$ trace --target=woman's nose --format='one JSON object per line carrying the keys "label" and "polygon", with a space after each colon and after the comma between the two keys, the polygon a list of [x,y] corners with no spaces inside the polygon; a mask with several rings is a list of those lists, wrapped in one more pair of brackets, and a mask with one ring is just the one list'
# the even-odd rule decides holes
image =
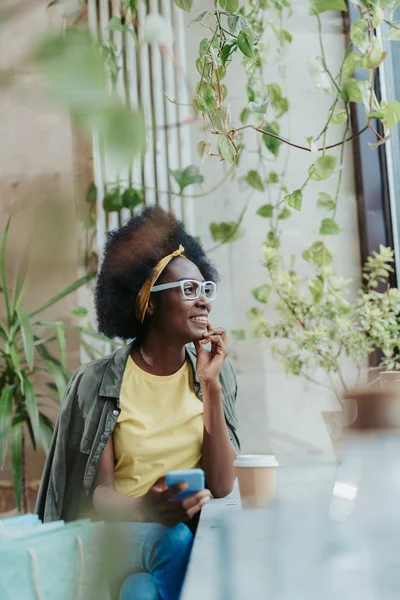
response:
{"label": "woman's nose", "polygon": [[199,297],[196,302],[196,305],[200,307],[205,307],[209,313],[211,310],[211,304],[210,300],[208,300],[204,293],[201,293]]}

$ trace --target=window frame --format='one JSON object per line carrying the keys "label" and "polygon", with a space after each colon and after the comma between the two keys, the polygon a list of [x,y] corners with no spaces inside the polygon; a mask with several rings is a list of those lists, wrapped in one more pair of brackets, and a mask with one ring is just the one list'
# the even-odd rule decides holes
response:
{"label": "window frame", "polygon": [[[390,189],[394,184],[389,182],[388,160],[386,144],[380,146],[373,152],[367,144],[376,142],[376,137],[371,130],[367,131],[352,141],[354,162],[360,249],[362,265],[373,251],[378,251],[380,244],[396,249],[397,244],[394,240],[392,218],[393,218],[390,197]],[[350,109],[352,130],[354,135],[365,126],[365,109],[360,103],[352,103]],[[346,40],[346,45],[350,43],[350,27],[359,17],[357,7],[348,2],[348,12],[343,13],[343,21]],[[381,89],[382,73],[377,69],[375,79],[375,92],[379,101],[382,99]],[[397,286],[400,269],[395,263],[395,270],[390,279],[390,285]],[[380,122],[372,119],[372,125],[383,136],[383,128]],[[362,73],[356,71],[355,78],[359,81],[363,80]]]}

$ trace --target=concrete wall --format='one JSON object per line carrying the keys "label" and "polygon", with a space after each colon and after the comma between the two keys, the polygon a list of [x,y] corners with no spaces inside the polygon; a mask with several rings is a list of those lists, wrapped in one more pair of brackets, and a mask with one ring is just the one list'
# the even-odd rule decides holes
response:
{"label": "concrete wall", "polygon": [[[8,219],[12,215],[12,221],[9,238],[8,263],[8,273],[11,278],[26,243],[30,247],[31,271],[26,300],[26,307],[37,306],[65,287],[77,277],[78,255],[78,238],[76,230],[76,216],[80,200],[79,187],[84,169],[79,162],[79,153],[73,153],[76,143],[68,114],[58,109],[47,97],[37,68],[31,58],[31,53],[39,35],[55,25],[47,8],[48,0],[32,0],[0,25],[0,68],[13,73],[8,81],[2,79],[0,90],[0,227],[1,234]],[[71,295],[44,314],[44,318],[68,318],[70,311],[77,303],[76,295]],[[28,480],[40,477],[43,459],[43,453],[34,454],[28,445]],[[70,368],[77,366],[79,362],[79,349],[76,343],[70,343]],[[10,459],[4,471],[0,473],[0,479],[10,479]],[[4,1],[0,9],[7,9]],[[54,409],[50,417],[56,416]],[[0,315],[4,314],[1,306]]]}
{"label": "concrete wall", "polygon": [[[91,177],[91,166],[87,146],[77,141],[68,116],[46,99],[37,68],[24,60],[38,34],[47,30],[50,24],[47,0],[31,0],[20,13],[1,27],[0,44],[0,69],[15,69],[12,84],[0,89],[0,227],[1,231],[9,215],[14,214],[10,243],[10,270],[15,266],[20,251],[33,229],[33,220],[43,199],[59,199],[64,221],[71,224],[63,246],[59,248],[58,258],[50,241],[43,237],[42,244],[37,244],[37,258],[27,301],[32,306],[54,293],[76,277],[78,265],[78,236],[73,225],[81,208],[83,191]],[[265,342],[249,339],[244,342],[231,342],[231,356],[237,367],[240,391],[238,407],[244,451],[316,451],[331,452],[331,444],[319,412],[336,405],[330,393],[304,384],[300,379],[286,377],[283,370],[271,359]],[[250,290],[266,280],[261,261],[261,245],[267,230],[266,221],[254,214],[257,208],[268,200],[256,191],[243,224],[248,232],[241,241],[225,246],[211,254],[222,275],[221,289],[213,313],[213,323],[229,329],[247,327],[246,312],[254,303]],[[293,33],[293,43],[287,53],[287,94],[291,102],[290,121],[281,130],[292,139],[304,143],[305,137],[320,130],[331,99],[316,92],[307,70],[308,57],[319,52],[315,18],[308,17],[308,0],[296,0],[292,17],[286,27]],[[351,147],[346,150],[344,181],[337,219],[345,232],[332,240],[331,245],[335,250],[336,266],[344,276],[359,278],[359,259]],[[206,248],[213,247],[208,231],[209,222],[235,219],[239,216],[247,195],[235,180],[207,197],[195,200],[196,233],[200,235]],[[322,190],[333,192],[336,185],[336,175],[331,180],[308,187],[303,210],[284,223],[284,255],[299,254],[314,237],[321,217],[315,206],[316,194]],[[338,15],[329,14],[323,18],[327,55],[334,73],[343,57],[344,43],[341,20]],[[226,77],[232,114],[235,122],[245,101],[243,68],[238,58]],[[312,156],[293,149],[290,153],[286,184],[292,190],[302,184]],[[195,23],[186,32],[186,57],[189,73],[193,73],[198,45],[204,33]],[[212,187],[222,177],[224,165],[209,159],[201,168],[206,177],[205,189]],[[72,296],[49,313],[53,317],[65,317],[78,300]],[[191,126],[192,152],[196,157],[196,144],[203,132],[198,124]],[[254,166],[251,153],[242,157],[239,176]],[[42,457],[36,456],[28,474],[29,479],[39,476]],[[186,24],[204,8],[202,0],[196,0]],[[78,348],[71,346],[72,368],[79,360]],[[270,60],[270,80],[277,80],[276,68]],[[331,135],[341,139],[342,132],[339,126]],[[299,265],[306,275],[307,265],[300,260]],[[55,231],[62,220],[56,216]],[[8,468],[1,478],[10,476]],[[36,231],[34,241],[42,237]],[[249,133],[249,140],[257,134]]]}
{"label": "concrete wall", "polygon": [[[316,451],[332,453],[331,443],[321,416],[321,411],[338,408],[331,392],[310,385],[298,378],[286,376],[283,370],[270,356],[265,342],[252,339],[243,342],[231,342],[231,355],[237,367],[240,390],[238,409],[244,450],[263,452],[269,450],[291,452]],[[220,293],[213,310],[213,322],[229,329],[247,327],[246,311],[256,304],[251,293],[252,288],[265,282],[265,272],[262,266],[261,246],[267,231],[267,221],[255,215],[257,208],[268,201],[264,194],[255,192],[244,221],[247,232],[243,240],[222,247],[211,254],[222,275]],[[297,0],[293,3],[293,15],[284,26],[293,34],[293,42],[288,50],[286,86],[290,104],[290,125],[287,119],[281,130],[282,134],[301,144],[305,144],[305,138],[320,131],[325,122],[332,97],[319,94],[315,89],[307,68],[309,57],[319,53],[317,26],[316,19],[309,16],[309,0]],[[344,231],[342,235],[332,237],[329,244],[335,253],[335,267],[344,276],[359,280],[360,268],[352,154],[348,145],[346,153],[343,183],[337,220]],[[316,207],[316,198],[319,190],[335,194],[337,174],[324,182],[312,182],[307,188],[301,213],[296,213],[284,223],[283,253],[286,258],[296,255],[298,271],[306,277],[308,270],[307,265],[301,258],[301,252],[316,238],[322,214]],[[214,245],[208,231],[209,221],[236,220],[243,208],[248,192],[241,189],[237,180],[224,186],[207,197],[195,200],[196,229],[207,249]],[[322,18],[328,61],[333,73],[337,73],[344,54],[345,43],[340,13],[329,13]],[[229,69],[225,82],[229,90],[229,100],[234,124],[239,122],[239,114],[245,103],[244,69],[238,57]],[[290,153],[285,184],[292,191],[304,183],[308,167],[315,158],[308,153],[293,149]],[[208,33],[196,24],[186,30],[187,62],[189,73],[193,71],[200,40]],[[204,189],[210,189],[223,175],[224,166],[211,158],[201,168],[206,177]],[[247,153],[242,156],[238,176],[255,167],[255,155]],[[278,81],[272,46],[267,75],[269,81]],[[202,127],[196,124],[191,127],[194,157],[196,144],[202,137]],[[187,24],[205,7],[198,0],[187,19]],[[330,133],[330,140],[339,141],[344,133],[340,126]],[[247,142],[251,143],[257,133],[252,132],[247,135]],[[198,81],[190,81],[193,87]],[[283,160],[287,150],[282,151]],[[271,165],[271,170],[280,170]]]}

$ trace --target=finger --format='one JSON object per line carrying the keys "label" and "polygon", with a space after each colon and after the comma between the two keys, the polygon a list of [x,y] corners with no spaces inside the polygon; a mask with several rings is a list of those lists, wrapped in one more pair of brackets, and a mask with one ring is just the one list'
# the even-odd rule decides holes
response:
{"label": "finger", "polygon": [[208,499],[208,501],[211,497],[209,490],[203,490],[199,492],[198,492],[192,496],[189,497],[184,499],[181,503],[184,510],[187,510],[194,506],[200,502],[204,499]]}
{"label": "finger", "polygon": [[[202,340],[194,342],[197,354],[205,351],[203,347],[204,340]],[[206,343],[208,343],[207,341]]]}
{"label": "finger", "polygon": [[174,485],[165,490],[163,494],[165,500],[171,500],[175,496],[181,492],[186,490],[188,487],[188,483],[186,482],[181,482],[179,483]]}
{"label": "finger", "polygon": [[217,335],[226,336],[226,330],[222,328],[212,328],[205,332],[203,337],[206,338],[210,337],[212,335]]}
{"label": "finger", "polygon": [[167,488],[166,479],[164,475],[163,477],[161,477],[153,484],[152,489],[158,492],[162,492],[166,490]]}
{"label": "finger", "polygon": [[208,339],[200,341],[203,346],[209,343],[214,344],[220,347],[224,347],[224,343],[221,336],[219,335],[213,335],[208,338]]}
{"label": "finger", "polygon": [[196,514],[201,511],[202,508],[210,501],[210,497],[204,497],[204,498],[186,511],[186,516],[187,520],[190,520]]}

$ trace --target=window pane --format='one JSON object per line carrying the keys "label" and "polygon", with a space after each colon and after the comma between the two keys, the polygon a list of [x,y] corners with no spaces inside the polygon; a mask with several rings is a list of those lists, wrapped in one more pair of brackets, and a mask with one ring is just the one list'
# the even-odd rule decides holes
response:
{"label": "window pane", "polygon": [[[396,266],[398,285],[400,284],[400,257],[399,255],[400,249],[400,139],[399,124],[390,130],[390,139],[385,145],[388,173],[390,199],[394,244],[394,248],[396,255]],[[391,30],[390,26],[383,24],[380,32],[384,49],[389,52],[380,70],[382,100],[389,102],[396,100],[400,102],[400,42],[394,41],[388,42],[385,38],[386,34]],[[394,12],[393,21],[400,21],[400,7]]]}

